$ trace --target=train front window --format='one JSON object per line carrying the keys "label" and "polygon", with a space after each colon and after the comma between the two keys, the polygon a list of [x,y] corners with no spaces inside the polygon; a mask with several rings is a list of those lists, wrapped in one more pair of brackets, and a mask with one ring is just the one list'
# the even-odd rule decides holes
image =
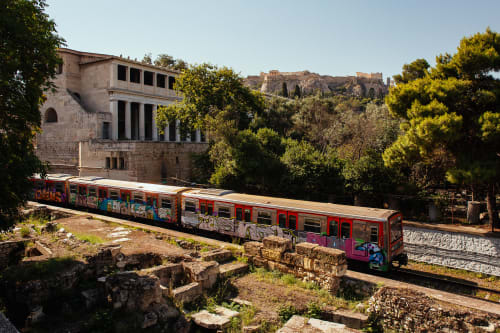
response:
{"label": "train front window", "polygon": [[390,230],[390,235],[391,243],[401,238],[402,236],[402,220],[401,215],[400,215],[395,218],[392,219],[390,223],[391,223]]}
{"label": "train front window", "polygon": [[343,222],[341,225],[341,238],[346,239],[346,238],[350,238],[351,228],[351,227],[350,223],[346,222]]}
{"label": "train front window", "polygon": [[319,220],[314,219],[310,219],[306,218],[304,222],[304,231],[312,232],[316,233],[320,233],[321,231],[321,224]]}
{"label": "train front window", "polygon": [[279,214],[279,216],[278,220],[280,228],[286,228],[286,214]]}

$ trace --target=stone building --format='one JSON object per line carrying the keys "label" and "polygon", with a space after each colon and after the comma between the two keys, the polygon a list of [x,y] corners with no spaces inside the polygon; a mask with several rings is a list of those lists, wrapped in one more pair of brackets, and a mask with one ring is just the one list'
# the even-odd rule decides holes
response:
{"label": "stone building", "polygon": [[173,88],[178,71],[146,64],[116,56],[83,52],[61,48],[58,53],[63,62],[54,81],[57,88],[55,92],[47,94],[47,99],[41,109],[42,123],[42,132],[37,137],[36,148],[37,154],[41,160],[50,162],[50,172],[61,172],[82,176],[96,175],[114,179],[160,183],[175,178],[186,180],[190,179],[191,161],[190,154],[205,151],[208,147],[205,136],[198,131],[182,136],[179,130],[179,121],[173,122],[160,132],[155,123],[156,110],[159,106],[171,104],[180,99]]}

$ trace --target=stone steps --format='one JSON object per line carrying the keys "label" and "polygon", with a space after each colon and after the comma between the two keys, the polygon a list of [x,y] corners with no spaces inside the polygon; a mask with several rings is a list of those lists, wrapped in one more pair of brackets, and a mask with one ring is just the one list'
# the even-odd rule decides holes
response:
{"label": "stone steps", "polygon": [[232,262],[220,265],[219,269],[219,273],[221,277],[225,278],[236,275],[242,274],[247,272],[249,268],[248,264],[241,262],[235,261],[233,262]]}

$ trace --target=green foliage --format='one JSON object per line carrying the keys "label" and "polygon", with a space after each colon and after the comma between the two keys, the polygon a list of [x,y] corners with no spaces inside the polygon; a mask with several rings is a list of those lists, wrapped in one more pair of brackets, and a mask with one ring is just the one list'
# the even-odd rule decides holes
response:
{"label": "green foliage", "polygon": [[295,85],[294,94],[293,92],[293,97],[297,98],[301,98],[301,90],[299,86],[297,85]]}
{"label": "green foliage", "polygon": [[16,212],[17,207],[27,199],[32,187],[28,177],[35,173],[45,173],[45,168],[35,155],[33,145],[34,136],[40,129],[41,118],[39,108],[45,99],[44,93],[54,87],[50,80],[55,77],[57,67],[61,62],[55,50],[63,44],[63,39],[56,35],[55,24],[44,11],[46,5],[44,0],[4,0],[0,12],[0,34],[2,38],[2,46],[0,52],[0,111],[0,168],[3,172],[0,184],[0,225],[3,229],[9,225],[5,220],[10,220],[10,216]]}
{"label": "green foliage", "polygon": [[[159,54],[154,61],[154,65],[156,66],[168,68],[172,68],[178,70],[185,70],[189,67],[188,63],[181,59],[175,59],[171,56],[167,54]],[[151,64],[151,53],[144,55],[146,60],[150,60],[147,63]],[[148,58],[145,57],[148,56],[149,56],[149,59]]]}
{"label": "green foliage", "polygon": [[305,315],[307,317],[312,318],[321,319],[322,315],[322,307],[316,302],[309,302],[307,305],[307,309]]}
{"label": "green foliage", "polygon": [[142,63],[149,64],[151,65],[152,63],[152,54],[150,53],[146,53],[141,61]]}
{"label": "green foliage", "polygon": [[36,261],[26,262],[19,265],[10,267],[3,273],[2,277],[5,281],[18,282],[25,282],[34,279],[42,279],[54,276],[59,273],[73,266],[78,263],[74,258],[70,256],[53,258],[42,261]]}
{"label": "green foliage", "polygon": [[288,91],[286,82],[283,82],[282,85],[281,96],[288,98],[289,97],[288,95]]}
{"label": "green foliage", "polygon": [[78,239],[82,241],[88,242],[92,244],[101,244],[105,242],[106,241],[102,238],[98,236],[89,234],[85,234],[74,232],[73,231],[73,235]]}
{"label": "green foliage", "polygon": [[20,233],[23,238],[26,238],[30,236],[31,230],[29,227],[25,226],[20,229]]}
{"label": "green foliage", "polygon": [[299,314],[299,312],[293,305],[289,304],[287,304],[280,306],[280,308],[278,310],[278,315],[280,319],[282,322],[286,322],[294,315]]}
{"label": "green foliage", "polygon": [[492,224],[499,216],[494,212],[494,184],[500,180],[500,115],[500,80],[491,75],[491,71],[500,71],[500,35],[487,29],[485,33],[479,33],[462,39],[455,55],[444,54],[437,57],[437,65],[428,71],[428,64],[420,59],[404,68],[399,84],[391,90],[386,98],[386,102],[392,114],[403,120],[401,127],[403,133],[382,155],[387,166],[409,167],[417,162],[433,165],[435,156],[447,156],[446,172],[448,182],[470,185],[480,184],[488,188],[488,208]]}

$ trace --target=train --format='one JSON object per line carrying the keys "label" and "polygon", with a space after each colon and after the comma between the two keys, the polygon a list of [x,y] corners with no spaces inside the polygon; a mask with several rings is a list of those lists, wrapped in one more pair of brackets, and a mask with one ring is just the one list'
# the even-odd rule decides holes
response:
{"label": "train", "polygon": [[126,217],[133,217],[143,221],[149,220],[161,225],[175,225],[196,230],[205,230],[247,240],[259,241],[268,236],[273,235],[290,239],[293,243],[308,242],[345,251],[347,259],[367,265],[369,269],[388,272],[394,264],[406,265],[408,261],[404,248],[402,222],[402,214],[395,210],[363,207],[236,193],[230,190],[195,188],[116,180],[90,176],[81,177],[64,174],[49,174],[44,177],[35,175],[30,179],[33,183],[32,198],[37,201],[62,205],[79,209],[92,209]]}

